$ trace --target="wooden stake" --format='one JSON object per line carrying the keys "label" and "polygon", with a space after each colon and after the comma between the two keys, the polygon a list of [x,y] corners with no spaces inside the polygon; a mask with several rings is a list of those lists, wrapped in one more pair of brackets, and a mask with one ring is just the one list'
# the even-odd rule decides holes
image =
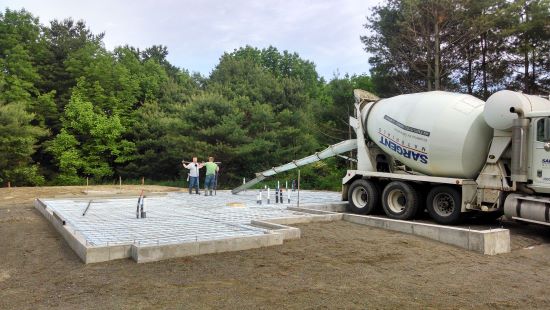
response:
{"label": "wooden stake", "polygon": [[143,187],[144,183],[144,177],[142,177],[141,180],[141,184]]}
{"label": "wooden stake", "polygon": [[8,188],[11,188],[11,182],[9,181],[7,182]]}
{"label": "wooden stake", "polygon": [[122,190],[122,183],[121,176],[119,176],[119,189]]}

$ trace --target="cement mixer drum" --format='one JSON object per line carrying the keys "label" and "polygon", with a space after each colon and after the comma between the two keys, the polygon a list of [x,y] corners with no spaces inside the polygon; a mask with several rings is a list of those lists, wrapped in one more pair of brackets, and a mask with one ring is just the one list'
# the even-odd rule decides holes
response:
{"label": "cement mixer drum", "polygon": [[404,95],[380,100],[372,108],[368,116],[363,110],[362,120],[366,127],[368,136],[386,153],[418,172],[433,176],[438,176],[462,178],[475,178],[481,169],[487,157],[489,145],[492,135],[492,129],[485,122],[483,116],[484,102],[470,95],[445,92],[441,91],[428,92]]}

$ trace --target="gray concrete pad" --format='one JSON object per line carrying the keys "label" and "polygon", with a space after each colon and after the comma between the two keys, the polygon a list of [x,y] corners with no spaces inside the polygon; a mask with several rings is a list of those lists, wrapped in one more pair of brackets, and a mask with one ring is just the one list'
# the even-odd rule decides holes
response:
{"label": "gray concrete pad", "polygon": [[[341,214],[311,212],[307,210],[292,210],[288,208],[298,205],[297,200],[276,205],[272,195],[270,205],[266,204],[266,196],[261,204],[257,204],[256,199],[258,191],[248,191],[234,196],[228,191],[218,191],[216,196],[206,196],[184,193],[171,193],[161,196],[155,195],[145,198],[144,209],[147,218],[136,218],[137,197],[128,198],[50,199],[38,199],[35,205],[56,228],[85,263],[99,262],[130,257],[139,262],[146,262],[175,257],[244,249],[281,244],[284,239],[300,238],[299,229],[282,225],[320,221],[340,220]],[[300,191],[300,207],[322,203],[338,202],[339,194],[334,192],[312,191]],[[91,200],[93,200],[86,214],[82,215]]]}
{"label": "gray concrete pad", "polygon": [[343,214],[343,220],[358,224],[391,230],[420,236],[483,254],[492,255],[511,252],[509,230],[505,229],[497,229],[475,230],[458,227],[448,226],[411,221],[404,221],[372,216],[368,216],[352,214]]}
{"label": "gray concrete pad", "polygon": [[[510,235],[507,229],[472,229],[439,225],[418,221],[399,221],[377,216],[366,216],[344,213],[347,203],[339,201],[340,193],[316,191],[302,191],[300,205],[294,199],[291,204],[275,204],[272,196],[268,206],[265,195],[261,205],[256,202],[258,191],[249,191],[234,195],[227,191],[218,191],[216,196],[204,196],[185,193],[170,193],[163,195],[153,195],[145,199],[146,218],[140,219],[136,218],[137,197],[70,199],[38,199],[34,205],[65,239],[78,256],[87,264],[131,257],[137,262],[149,262],[178,257],[230,251],[236,251],[282,244],[284,240],[300,238],[300,229],[286,225],[312,222],[345,220],[353,223],[420,236],[480,253],[492,255],[510,252]],[[81,215],[91,199],[92,203],[85,216]]]}

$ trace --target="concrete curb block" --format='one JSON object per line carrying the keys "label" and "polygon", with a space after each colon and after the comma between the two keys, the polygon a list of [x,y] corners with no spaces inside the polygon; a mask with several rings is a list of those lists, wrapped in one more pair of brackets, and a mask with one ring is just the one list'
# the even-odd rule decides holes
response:
{"label": "concrete curb block", "polygon": [[[316,210],[334,212],[346,212],[347,210],[348,202],[343,201],[343,202],[332,203],[318,204],[306,204],[300,205],[299,209]],[[288,209],[293,208],[295,207],[289,207],[290,208]]]}
{"label": "concrete curb block", "polygon": [[161,245],[139,246],[132,245],[131,256],[137,263],[153,262],[173,258],[234,251],[238,251],[283,244],[283,235],[277,233],[269,234],[264,235],[230,238],[206,241]]}
{"label": "concrete curb block", "polygon": [[455,227],[424,223],[396,220],[369,216],[350,214],[343,214],[343,220],[353,223],[415,235],[434,240],[483,254],[493,255],[511,252],[510,241],[510,234],[508,229],[473,230]]}
{"label": "concrete curb block", "polygon": [[251,223],[253,225],[269,229],[268,232],[271,233],[278,233],[283,235],[283,240],[298,239],[301,237],[301,230],[298,228],[278,224],[266,221],[252,220]]}

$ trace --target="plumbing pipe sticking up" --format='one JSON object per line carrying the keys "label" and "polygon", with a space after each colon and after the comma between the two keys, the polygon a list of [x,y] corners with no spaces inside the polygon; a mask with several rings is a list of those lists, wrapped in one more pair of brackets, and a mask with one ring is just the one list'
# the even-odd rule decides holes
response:
{"label": "plumbing pipe sticking up", "polygon": [[267,191],[267,203],[269,206],[270,202],[270,189],[268,186]]}
{"label": "plumbing pipe sticking up", "polygon": [[140,214],[139,210],[141,202],[141,195],[138,199],[136,211],[136,219],[139,219],[140,218]]}
{"label": "plumbing pipe sticking up", "polygon": [[290,192],[287,188],[287,198],[288,204],[290,204],[291,190]]}
{"label": "plumbing pipe sticking up", "polygon": [[262,202],[262,190],[260,190],[259,197],[259,203],[261,206]]}
{"label": "plumbing pipe sticking up", "polygon": [[143,198],[141,200],[141,215],[140,213],[141,218],[145,218],[146,216],[146,212],[144,212],[144,201],[146,197],[147,196],[143,196]]}
{"label": "plumbing pipe sticking up", "polygon": [[141,203],[141,202],[143,195],[143,190],[142,190],[138,199],[136,213],[136,218],[139,219],[140,217],[140,209],[139,211]]}
{"label": "plumbing pipe sticking up", "polygon": [[138,200],[138,204],[136,210],[136,217],[138,220],[139,216],[139,207],[141,204],[141,196],[139,196]]}
{"label": "plumbing pipe sticking up", "polygon": [[279,203],[279,189],[278,186],[275,190],[275,203]]}
{"label": "plumbing pipe sticking up", "polygon": [[279,202],[282,203],[283,203],[283,192],[282,188],[280,189],[279,190]]}
{"label": "plumbing pipe sticking up", "polygon": [[300,201],[300,168],[298,171],[297,189],[297,207],[299,207]]}
{"label": "plumbing pipe sticking up", "polygon": [[288,180],[285,180],[285,188],[287,195],[287,200],[289,204],[290,202],[290,192],[288,186]]}
{"label": "plumbing pipe sticking up", "polygon": [[259,192],[256,196],[256,200],[257,204],[261,204],[260,195],[260,194]]}

